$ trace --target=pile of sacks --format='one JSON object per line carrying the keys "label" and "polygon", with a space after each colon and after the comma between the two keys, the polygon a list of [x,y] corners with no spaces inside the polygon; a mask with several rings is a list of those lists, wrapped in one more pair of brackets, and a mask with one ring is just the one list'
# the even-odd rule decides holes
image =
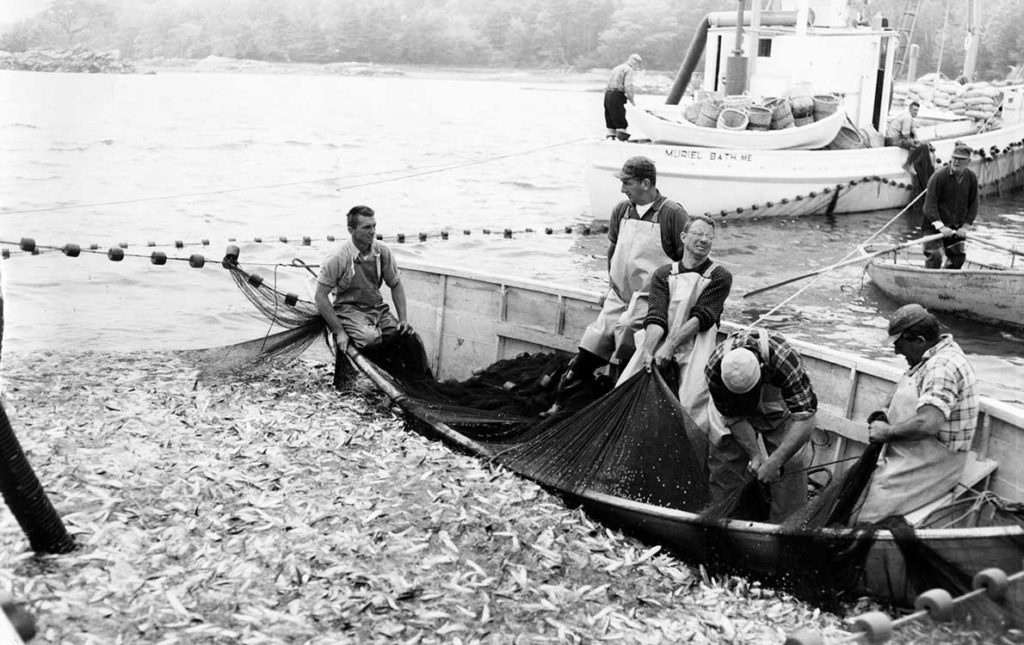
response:
{"label": "pile of sacks", "polygon": [[985,81],[963,84],[949,80],[942,80],[937,82],[917,82],[912,84],[896,86],[893,90],[893,106],[904,106],[916,100],[924,107],[932,107],[947,111],[979,121],[987,121],[995,115],[1002,103],[1003,95],[1001,87],[991,82]]}
{"label": "pile of sacks", "polygon": [[134,66],[122,60],[119,50],[99,52],[81,48],[70,50],[32,50],[25,52],[13,52],[0,51],[0,69],[20,70],[25,71],[106,73],[135,73]]}

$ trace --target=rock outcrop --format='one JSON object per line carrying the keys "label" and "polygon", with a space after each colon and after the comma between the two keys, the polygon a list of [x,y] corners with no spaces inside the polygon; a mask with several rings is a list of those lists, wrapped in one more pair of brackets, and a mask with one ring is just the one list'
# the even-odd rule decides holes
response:
{"label": "rock outcrop", "polygon": [[24,52],[12,52],[0,51],[0,69],[52,72],[112,73],[134,73],[136,68],[130,63],[122,60],[119,50],[99,52],[81,48],[70,50],[31,50]]}

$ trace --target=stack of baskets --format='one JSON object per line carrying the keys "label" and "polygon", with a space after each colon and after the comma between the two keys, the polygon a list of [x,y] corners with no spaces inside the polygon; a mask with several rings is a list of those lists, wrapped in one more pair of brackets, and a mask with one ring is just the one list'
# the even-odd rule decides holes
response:
{"label": "stack of baskets", "polygon": [[718,99],[710,98],[704,100],[701,104],[700,110],[696,120],[695,124],[702,127],[716,127],[719,116],[723,108],[723,103]]}
{"label": "stack of baskets", "polygon": [[752,105],[747,108],[748,125],[747,129],[751,130],[766,131],[770,128],[772,120],[772,111],[769,107],[758,105]]}
{"label": "stack of baskets", "polygon": [[717,123],[717,127],[721,129],[732,130],[745,130],[750,122],[746,111],[737,108],[727,107],[720,112]]}
{"label": "stack of baskets", "polygon": [[776,97],[766,100],[765,105],[771,109],[771,118],[770,129],[775,130],[785,129],[794,126],[794,119],[790,102],[786,97]]}

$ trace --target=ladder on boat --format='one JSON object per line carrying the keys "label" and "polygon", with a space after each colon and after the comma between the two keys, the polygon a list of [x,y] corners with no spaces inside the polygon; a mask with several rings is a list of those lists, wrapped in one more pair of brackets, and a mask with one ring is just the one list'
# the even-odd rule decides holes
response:
{"label": "ladder on boat", "polygon": [[898,41],[898,47],[895,58],[896,64],[893,74],[893,79],[898,78],[906,67],[909,61],[910,48],[912,37],[916,23],[918,12],[923,0],[907,0],[904,12],[897,27]]}

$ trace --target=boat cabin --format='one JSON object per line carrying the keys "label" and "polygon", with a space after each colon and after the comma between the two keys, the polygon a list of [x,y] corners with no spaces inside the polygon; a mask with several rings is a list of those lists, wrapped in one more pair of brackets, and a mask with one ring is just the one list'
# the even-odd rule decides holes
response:
{"label": "boat cabin", "polygon": [[[846,112],[859,128],[870,127],[884,133],[890,100],[898,32],[882,26],[880,19],[866,26],[848,0],[767,0],[771,11],[762,10],[757,0],[752,10],[743,12],[742,37],[737,32],[738,12],[717,12],[709,14],[702,28],[707,30],[704,51],[703,91],[734,95],[739,87],[755,96],[787,96],[796,92],[810,95],[832,93],[843,94]],[[742,84],[728,77],[730,73],[745,74]],[[729,60],[736,56],[737,44],[742,51],[740,64]]]}

